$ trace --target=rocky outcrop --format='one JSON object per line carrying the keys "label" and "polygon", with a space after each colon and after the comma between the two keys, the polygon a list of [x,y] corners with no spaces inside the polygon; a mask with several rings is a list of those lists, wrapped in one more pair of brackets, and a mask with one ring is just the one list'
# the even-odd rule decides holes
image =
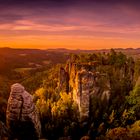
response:
{"label": "rocky outcrop", "polygon": [[73,88],[73,100],[77,102],[80,114],[80,116],[81,120],[88,117],[89,115],[90,109],[89,111],[90,105],[92,103],[90,103],[92,96],[93,96],[100,99],[102,101],[104,100],[109,101],[110,93],[110,86],[106,79],[104,77],[103,85],[101,85],[102,76],[98,73],[92,72],[93,71],[88,71],[84,69],[81,69],[83,70],[77,72],[75,80],[75,88]]}
{"label": "rocky outcrop", "polygon": [[[100,57],[102,60],[92,62],[91,60],[86,63],[86,59],[82,58],[85,60],[80,61],[76,61],[77,57],[76,56],[69,60],[65,68],[61,68],[60,71],[60,91],[64,91],[72,95],[73,100],[77,103],[78,108],[80,116],[81,119],[86,118],[91,114],[93,115],[95,113],[94,110],[98,109],[99,105],[100,107],[99,112],[101,113],[102,112],[102,108],[104,108],[104,112],[108,107],[109,99],[111,104],[112,99],[111,101],[110,99],[120,98],[122,93],[123,94],[128,94],[132,87],[134,79],[134,64],[135,66],[133,59],[129,58],[126,58],[124,55],[120,54],[113,54],[111,58],[110,57],[109,59],[110,55],[105,55],[104,57]],[[95,105],[96,109],[93,107]],[[75,63],[75,62],[79,62],[80,63]],[[121,59],[123,58],[124,60]]]}
{"label": "rocky outcrop", "polygon": [[41,130],[41,126],[39,118],[39,115],[34,103],[33,104],[33,99],[32,95],[31,95],[25,90],[23,86],[17,83],[13,85],[12,84],[11,89],[10,96],[9,96],[7,108],[6,117],[7,125],[9,129],[10,130],[12,131],[11,123],[20,123],[25,122],[23,123],[30,122],[33,124],[33,125],[36,132],[35,132],[40,138]]}
{"label": "rocky outcrop", "polygon": [[78,72],[77,71],[75,82],[75,87],[73,91],[73,97],[74,101],[76,101],[78,105],[80,113],[80,117],[88,117],[89,112],[90,96],[91,93],[90,93],[92,90],[94,82],[94,77],[93,73],[89,72],[85,71],[87,70],[83,70]]}
{"label": "rocky outcrop", "polygon": [[[90,108],[90,100],[92,96],[94,96],[101,99],[101,100],[105,100],[108,101],[110,96],[110,84],[108,80],[104,74],[100,74],[100,73],[96,71],[96,63],[83,63],[79,64],[73,63],[69,63],[66,65],[66,69],[61,70],[63,74],[63,79],[64,80],[60,81],[61,85],[60,87],[61,89],[64,88],[65,90],[65,86],[63,87],[61,86],[65,84],[66,85],[68,90],[67,93],[71,93],[73,100],[77,103],[79,111],[80,116],[80,120],[87,118],[89,116]],[[67,78],[68,76],[69,78],[69,79]],[[65,74],[65,79],[64,77]]]}

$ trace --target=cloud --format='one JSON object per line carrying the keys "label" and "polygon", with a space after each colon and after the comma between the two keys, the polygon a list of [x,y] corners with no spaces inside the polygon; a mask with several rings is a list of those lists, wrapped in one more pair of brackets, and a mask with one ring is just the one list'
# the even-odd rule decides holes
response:
{"label": "cloud", "polygon": [[133,2],[122,0],[123,1],[118,0],[118,1],[114,0],[102,1],[98,0],[91,1],[93,0],[70,0],[36,0],[20,1],[14,0],[0,0],[1,5],[0,6],[0,35],[9,38],[23,38],[28,40],[35,37],[39,40],[45,39],[49,36],[55,40],[61,36],[64,40],[68,38],[73,38],[89,40],[95,39],[95,37],[109,39],[123,39],[138,40],[140,36],[140,21],[139,16],[140,10],[139,8],[140,4],[134,0]]}

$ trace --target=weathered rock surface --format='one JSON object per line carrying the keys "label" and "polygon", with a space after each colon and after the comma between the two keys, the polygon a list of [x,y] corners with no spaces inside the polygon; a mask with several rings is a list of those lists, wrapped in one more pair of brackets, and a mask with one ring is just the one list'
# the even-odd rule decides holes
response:
{"label": "weathered rock surface", "polygon": [[32,95],[31,95],[25,90],[23,86],[17,83],[11,86],[11,92],[8,101],[6,116],[7,124],[10,130],[10,125],[11,121],[18,122],[24,122],[31,121],[34,125],[36,132],[38,135],[38,137],[40,137],[41,131],[41,126],[39,118],[39,115],[34,103],[33,104],[33,99]]}
{"label": "weathered rock surface", "polygon": [[[80,116],[80,118],[86,118],[89,116],[90,112],[90,107],[93,106],[97,105],[96,109],[99,105],[102,108],[104,108],[104,103],[106,104],[105,108],[107,109],[110,98],[114,98],[120,94],[114,94],[113,90],[115,90],[119,92],[119,90],[124,83],[127,87],[129,91],[130,90],[133,83],[134,77],[134,64],[133,60],[125,60],[125,62],[119,60],[122,60],[119,58],[111,63],[107,55],[105,59],[99,63],[96,61],[84,63],[75,63],[75,57],[74,57],[68,61],[65,68],[61,68],[60,71],[60,91],[64,91],[72,95],[73,100],[77,103]],[[94,104],[97,100],[97,104],[96,103]],[[94,109],[91,110],[94,112]]]}
{"label": "weathered rock surface", "polygon": [[[93,95],[94,96],[101,99],[102,100],[107,100],[108,102],[110,95],[110,84],[108,80],[105,75],[102,75],[98,72],[96,72],[96,68],[94,63],[86,63],[82,64],[70,63],[66,65],[66,71],[65,69],[61,70],[63,74],[61,74],[63,78],[60,79],[60,89],[65,88],[65,85],[63,88],[64,82],[66,86],[67,85],[67,93],[71,93],[72,95],[73,100],[77,103],[80,115],[80,118],[87,118],[89,115],[90,99]],[[68,78],[70,79],[66,78],[66,74]],[[102,81],[103,85],[101,83]],[[65,74],[65,79],[64,77]]]}

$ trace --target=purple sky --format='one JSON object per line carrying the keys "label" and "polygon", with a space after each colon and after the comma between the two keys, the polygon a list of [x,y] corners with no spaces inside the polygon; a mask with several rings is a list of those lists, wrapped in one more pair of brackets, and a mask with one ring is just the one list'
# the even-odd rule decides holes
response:
{"label": "purple sky", "polygon": [[21,47],[25,48],[29,47],[36,48],[56,48],[63,47],[75,49],[81,48],[82,49],[91,49],[121,47],[125,48],[130,47],[140,47],[140,2],[135,0],[72,0],[0,0],[0,47]]}

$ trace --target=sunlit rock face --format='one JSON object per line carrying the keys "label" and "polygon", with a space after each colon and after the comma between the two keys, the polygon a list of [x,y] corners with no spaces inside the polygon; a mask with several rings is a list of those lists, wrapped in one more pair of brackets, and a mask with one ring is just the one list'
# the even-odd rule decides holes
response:
{"label": "sunlit rock face", "polygon": [[76,102],[77,100],[78,108],[79,106],[80,117],[84,118],[88,117],[89,112],[90,96],[94,83],[94,76],[92,72],[89,72],[85,70],[80,70],[82,71],[77,72],[75,84],[76,84],[76,91],[77,92],[73,93],[73,98]]}
{"label": "sunlit rock face", "polygon": [[102,75],[98,72],[97,72],[94,64],[85,63],[83,64],[70,63],[68,64],[67,65],[65,69],[62,69],[61,67],[60,77],[61,75],[60,82],[60,87],[61,91],[67,91],[67,93],[72,93],[72,97],[75,102],[77,103],[79,112],[80,120],[82,120],[88,118],[89,116],[91,101],[91,97],[95,97],[101,100],[102,101],[107,100],[105,101],[109,101],[110,95],[110,84],[106,76],[102,74]]}
{"label": "sunlit rock face", "polygon": [[[100,106],[100,108],[105,108],[107,108],[109,104],[109,100],[112,98],[114,98],[119,95],[112,96],[112,91],[115,87],[115,89],[120,89],[122,80],[123,81],[126,81],[127,78],[129,84],[129,81],[133,81],[134,74],[133,65],[131,67],[127,64],[123,66],[120,68],[114,66],[114,68],[112,65],[111,74],[110,75],[106,73],[98,72],[99,67],[95,64],[93,63],[82,63],[78,64],[74,63],[70,63],[69,66],[69,90],[72,94],[72,96],[73,100],[77,103],[81,120],[85,119],[83,118],[88,118],[91,113],[91,108],[90,110],[91,107],[93,112],[94,110],[94,106]],[[106,67],[104,66],[102,66],[102,69]],[[112,81],[115,79],[117,79],[117,81]],[[102,111],[99,109],[100,113]],[[129,88],[131,85],[130,83],[130,86],[128,85]],[[94,102],[98,101],[97,102],[97,103]],[[108,67],[109,69],[109,64]]]}
{"label": "sunlit rock face", "polygon": [[107,100],[105,101],[109,101],[110,95],[110,87],[108,81],[107,83],[107,79],[104,79],[104,81],[102,81],[104,85],[101,85],[100,81],[102,80],[102,76],[98,73],[92,72],[93,71],[88,71],[84,69],[83,69],[79,71],[78,71],[76,75],[75,82],[75,88],[73,90],[73,98],[75,102],[77,102],[80,114],[80,116],[81,120],[87,118],[89,115],[90,109],[89,109],[91,104],[91,100],[90,100],[93,96],[101,100],[102,101]]}

